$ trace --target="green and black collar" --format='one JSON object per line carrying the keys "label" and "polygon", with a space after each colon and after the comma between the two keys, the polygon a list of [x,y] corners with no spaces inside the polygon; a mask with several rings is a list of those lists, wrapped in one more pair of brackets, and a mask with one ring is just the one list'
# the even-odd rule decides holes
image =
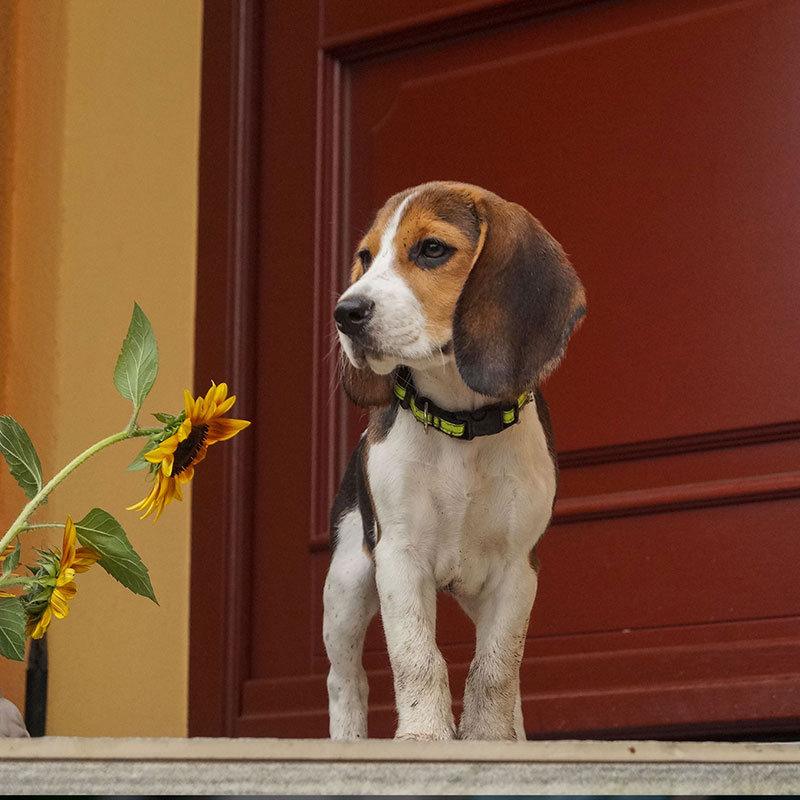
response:
{"label": "green and black collar", "polygon": [[469,441],[476,437],[499,433],[518,422],[520,411],[531,400],[531,393],[526,391],[511,405],[494,404],[482,407],[473,411],[450,411],[443,409],[427,398],[418,393],[412,379],[410,370],[406,367],[400,367],[395,375],[394,396],[401,407],[410,410],[416,419],[427,428],[431,427],[453,438]]}

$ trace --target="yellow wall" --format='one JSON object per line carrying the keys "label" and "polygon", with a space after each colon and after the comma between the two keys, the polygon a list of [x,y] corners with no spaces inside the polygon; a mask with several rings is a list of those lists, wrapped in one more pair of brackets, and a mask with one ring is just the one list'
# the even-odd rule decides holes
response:
{"label": "yellow wall", "polygon": [[[10,98],[0,117],[0,165],[11,163],[11,181],[0,181],[0,368],[5,377],[0,393],[0,413],[12,414],[31,433],[47,476],[88,445],[126,426],[131,408],[112,387],[113,368],[135,299],[150,317],[160,346],[160,374],[145,411],[179,411],[183,389],[192,385],[195,276],[197,164],[201,38],[201,0],[13,0],[0,14],[12,16],[13,33],[0,38],[0,67],[10,61],[14,69],[1,72],[0,100]],[[48,735],[175,736],[186,735],[188,649],[189,503],[171,505],[156,526],[123,509],[145,495],[144,473],[123,472],[140,447],[138,442],[125,442],[97,455],[61,486],[33,521],[77,519],[98,504],[120,520],[149,569],[160,606],[128,592],[96,566],[77,578],[79,590],[67,619],[51,624]],[[4,529],[19,511],[22,494],[5,474],[0,480],[0,523]],[[0,688],[18,703],[21,671],[0,662]],[[53,545],[61,537],[55,531],[47,541]]]}

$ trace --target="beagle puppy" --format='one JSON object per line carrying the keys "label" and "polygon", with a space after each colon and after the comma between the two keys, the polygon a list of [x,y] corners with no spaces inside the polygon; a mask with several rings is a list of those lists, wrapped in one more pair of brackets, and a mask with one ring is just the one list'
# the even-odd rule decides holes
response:
{"label": "beagle puppy", "polygon": [[[398,719],[396,737],[407,739],[525,739],[518,675],[538,577],[534,548],[550,522],[557,486],[557,466],[548,409],[538,385],[561,360],[571,333],[585,313],[585,291],[561,247],[525,209],[473,185],[435,181],[401,192],[388,199],[357,248],[348,287],[333,311],[342,351],[340,370],[345,391],[355,404],[370,409],[369,423],[350,460],[330,515],[332,558],[324,589],[324,639],[330,663],[328,679],[330,735],[337,740],[367,737],[367,677],[361,662],[365,630],[380,609],[392,669]],[[435,642],[436,591],[450,592],[476,625],[476,651],[467,677],[461,720],[455,725],[446,664]]]}

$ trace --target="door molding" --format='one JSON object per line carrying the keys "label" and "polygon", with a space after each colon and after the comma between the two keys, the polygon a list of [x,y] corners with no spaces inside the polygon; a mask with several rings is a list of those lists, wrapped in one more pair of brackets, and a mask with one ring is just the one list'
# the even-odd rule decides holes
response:
{"label": "door molding", "polygon": [[[260,94],[256,85],[262,30],[262,15],[259,0],[204,0],[198,203],[198,251],[194,373],[196,392],[206,392],[211,380],[227,382],[237,397],[236,417],[255,418],[256,394],[254,338],[259,212]],[[251,430],[248,435],[234,438],[197,473],[192,494],[192,515],[189,690],[188,729],[191,736],[232,736],[239,709],[239,694],[247,663],[247,637],[243,635],[249,601],[249,533],[252,529],[254,482],[252,465],[257,431]]]}

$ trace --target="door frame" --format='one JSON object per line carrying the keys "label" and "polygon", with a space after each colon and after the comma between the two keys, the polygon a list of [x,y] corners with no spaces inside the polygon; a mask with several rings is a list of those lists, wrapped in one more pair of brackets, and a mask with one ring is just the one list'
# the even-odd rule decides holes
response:
{"label": "door frame", "polygon": [[[237,397],[236,417],[254,420],[256,403],[255,349],[246,345],[254,337],[259,211],[260,94],[256,85],[263,21],[259,0],[204,0],[198,199],[197,278],[194,375],[196,392],[206,392],[211,380],[227,382]],[[247,664],[246,612],[249,605],[249,532],[252,528],[255,483],[253,474],[254,437],[236,437],[198,472],[192,494],[188,724],[189,736],[232,736],[239,709],[239,695]]]}

